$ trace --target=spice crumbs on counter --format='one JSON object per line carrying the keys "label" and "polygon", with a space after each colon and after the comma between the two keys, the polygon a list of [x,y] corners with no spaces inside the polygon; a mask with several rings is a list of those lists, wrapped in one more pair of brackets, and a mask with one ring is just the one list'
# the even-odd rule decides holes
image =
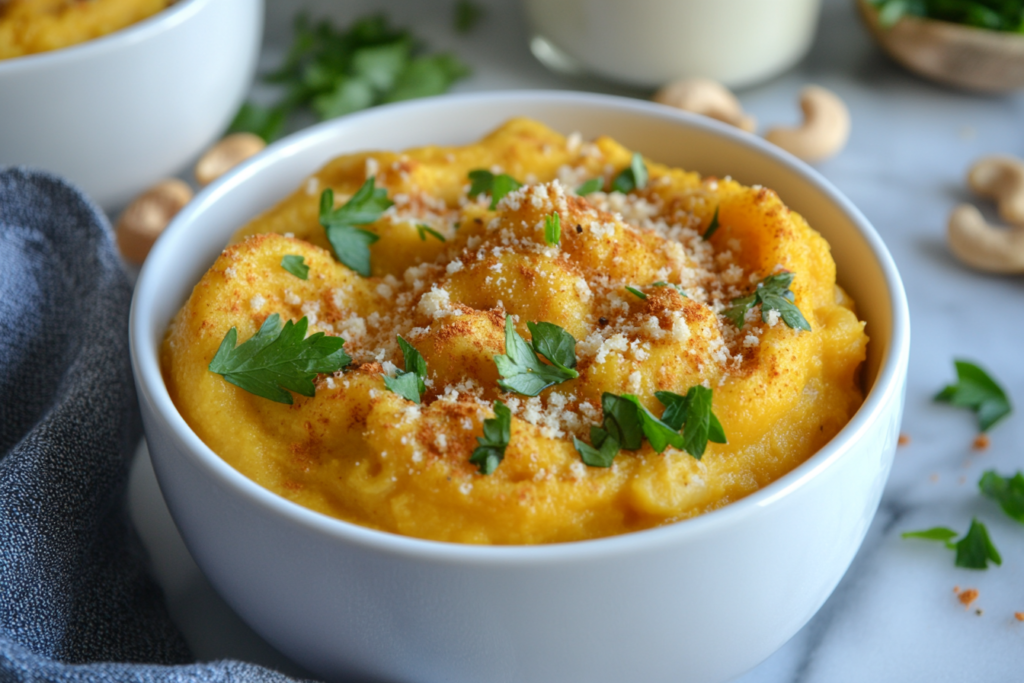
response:
{"label": "spice crumbs on counter", "polygon": [[989,448],[990,444],[990,440],[988,436],[984,434],[979,434],[974,440],[971,447],[975,450],[985,450]]}
{"label": "spice crumbs on counter", "polygon": [[902,447],[911,444],[911,439],[909,435],[901,433],[898,438],[898,446]]}

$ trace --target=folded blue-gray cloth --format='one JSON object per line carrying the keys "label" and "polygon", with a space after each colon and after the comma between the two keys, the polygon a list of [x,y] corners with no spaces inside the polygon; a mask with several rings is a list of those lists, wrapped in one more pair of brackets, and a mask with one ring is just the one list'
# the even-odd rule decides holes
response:
{"label": "folded blue-gray cloth", "polygon": [[286,681],[285,676],[247,663],[227,661],[196,665],[185,642],[169,618],[160,589],[148,573],[146,553],[128,518],[125,497],[130,461],[142,433],[128,353],[128,320],[131,286],[114,247],[111,228],[102,212],[72,186],[49,174],[20,168],[0,168],[0,682],[229,681]]}

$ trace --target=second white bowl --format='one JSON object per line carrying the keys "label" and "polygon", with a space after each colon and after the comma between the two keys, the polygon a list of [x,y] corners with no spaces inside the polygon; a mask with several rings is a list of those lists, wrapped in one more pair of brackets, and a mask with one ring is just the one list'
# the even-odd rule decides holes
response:
{"label": "second white bowl", "polygon": [[67,177],[107,210],[119,207],[159,179],[179,171],[226,128],[246,95],[253,77],[262,34],[263,0],[182,0],[166,10],[125,29],[91,41],[55,51],[0,61],[0,165],[28,165]]}

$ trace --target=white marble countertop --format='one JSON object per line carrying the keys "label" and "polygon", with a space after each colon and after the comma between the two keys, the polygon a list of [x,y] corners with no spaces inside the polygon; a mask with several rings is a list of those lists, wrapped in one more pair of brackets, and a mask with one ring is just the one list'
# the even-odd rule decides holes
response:
{"label": "white marble countertop", "polygon": [[[949,90],[918,79],[885,59],[856,18],[852,0],[826,0],[812,52],[792,71],[765,84],[738,93],[745,107],[763,125],[793,123],[798,119],[797,92],[810,81],[836,91],[850,106],[854,130],[846,150],[816,167],[863,211],[885,240],[902,274],[910,304],[913,337],[903,430],[911,442],[900,448],[876,519],[848,574],[817,616],[776,654],[740,679],[744,683],[1024,681],[1024,625],[1013,613],[1024,612],[1024,526],[1004,515],[996,504],[980,497],[976,484],[983,471],[994,468],[1005,474],[1024,468],[1024,277],[996,277],[969,271],[952,258],[945,245],[945,224],[953,205],[972,200],[993,217],[992,206],[971,197],[964,183],[967,167],[982,154],[1001,153],[1024,157],[1024,96],[986,97]],[[289,40],[292,14],[300,7],[343,23],[374,9],[385,9],[398,24],[409,26],[433,48],[453,50],[474,67],[474,76],[458,84],[455,91],[525,88],[585,89],[643,96],[589,81],[568,80],[547,72],[527,51],[528,30],[518,2],[490,0],[488,17],[467,37],[452,32],[450,0],[269,0],[263,67],[275,66]],[[140,457],[131,477],[131,508],[174,616],[200,660],[242,658],[295,675],[310,675],[265,644],[221,601],[192,562],[164,508],[147,457]],[[971,449],[977,426],[971,413],[932,402],[932,396],[954,377],[953,358],[971,359],[988,368],[1007,390],[1017,411],[990,432],[991,446],[982,452]],[[956,568],[951,553],[937,544],[901,540],[900,532],[943,525],[965,532],[973,516],[985,522],[1003,558],[1002,566],[979,571]],[[980,595],[969,610],[958,602],[953,587],[978,589]]]}

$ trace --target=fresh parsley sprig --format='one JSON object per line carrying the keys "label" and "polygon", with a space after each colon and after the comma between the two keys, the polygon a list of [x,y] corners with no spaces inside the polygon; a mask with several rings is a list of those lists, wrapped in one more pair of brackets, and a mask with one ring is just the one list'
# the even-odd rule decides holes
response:
{"label": "fresh parsley sprig", "polygon": [[643,189],[647,186],[649,175],[642,156],[635,151],[632,156],[630,165],[617,175],[612,182],[612,190],[627,194],[632,191]]}
{"label": "fresh parsley sprig", "polygon": [[420,55],[422,43],[407,31],[393,28],[382,13],[358,19],[345,30],[336,29],[327,19],[313,24],[305,13],[296,17],[292,46],[280,69],[266,76],[264,80],[280,85],[284,91],[282,98],[269,108],[246,102],[231,125],[230,132],[253,132],[270,142],[280,135],[292,113],[308,107],[322,119],[337,117],[378,104],[440,94],[444,92],[457,80],[470,74],[468,67],[450,53]]}
{"label": "fresh parsley sprig", "polygon": [[421,403],[421,398],[426,389],[425,380],[427,373],[426,361],[416,349],[401,337],[397,335],[397,340],[404,356],[404,370],[398,372],[394,378],[384,375],[384,382],[387,389],[417,404]]}
{"label": "fresh parsley sprig", "polygon": [[890,28],[906,15],[925,17],[953,23],[958,23],[990,30],[1024,33],[1024,1],[1019,0],[870,0],[878,9],[878,21],[885,28]]}
{"label": "fresh parsley sprig", "polygon": [[999,566],[1002,562],[1001,557],[991,540],[984,524],[973,518],[968,531],[960,540],[953,542],[954,538],[959,535],[956,531],[942,526],[920,531],[912,531],[903,533],[901,538],[908,539],[912,538],[942,542],[949,549],[956,551],[955,566],[972,569],[987,569],[989,560]]}
{"label": "fresh parsley sprig", "polygon": [[[505,315],[505,354],[493,356],[501,378],[497,383],[504,391],[513,392],[528,396],[536,396],[546,388],[579,377],[575,369],[577,362],[575,351],[576,340],[562,328],[551,323],[527,323],[532,336],[531,342],[527,343],[515,329],[511,316]],[[549,361],[551,365],[540,362],[538,355]]]}
{"label": "fresh parsley sprig", "polygon": [[969,408],[976,413],[980,430],[984,433],[1013,410],[1005,391],[979,366],[964,360],[954,360],[958,379],[957,383],[948,385],[934,397],[934,401],[950,403],[955,406]]}
{"label": "fresh parsley sprig", "polygon": [[561,232],[560,215],[556,212],[545,217],[545,242],[550,245],[554,245],[559,244]]}
{"label": "fresh parsley sprig", "polygon": [[1024,523],[1024,473],[1018,471],[1015,475],[1004,477],[993,470],[987,470],[979,481],[979,487],[983,495],[999,503],[1004,512],[1009,516],[1019,522]]}
{"label": "fresh parsley sprig", "polygon": [[580,196],[585,196],[603,189],[604,183],[604,179],[600,177],[596,177],[588,180],[576,188],[575,193]]}
{"label": "fresh parsley sprig", "polygon": [[420,223],[416,226],[419,237],[422,241],[426,241],[427,235],[432,236],[441,242],[446,242],[446,238],[436,230],[425,224]]}
{"label": "fresh parsley sprig", "polygon": [[387,197],[387,189],[374,187],[375,178],[370,176],[354,195],[341,207],[334,209],[334,194],[332,188],[325,189],[321,195],[319,221],[326,231],[327,238],[340,262],[364,277],[369,277],[371,272],[369,246],[378,240],[379,236],[372,232],[354,227],[375,222],[393,203]]}
{"label": "fresh parsley sprig", "polygon": [[505,452],[510,441],[511,431],[511,411],[502,401],[496,400],[492,406],[496,417],[484,419],[483,424],[484,437],[477,437],[478,446],[474,450],[468,462],[478,465],[479,474],[488,475],[494,472],[505,456]]}
{"label": "fresh parsley sprig", "polygon": [[303,280],[308,280],[309,266],[304,264],[304,257],[300,255],[287,254],[283,257],[280,265],[285,270],[296,277]]}
{"label": "fresh parsley sprig", "polygon": [[811,331],[811,326],[794,302],[794,294],[789,288],[795,276],[794,273],[786,271],[765,278],[757,284],[755,291],[750,295],[733,300],[733,306],[722,313],[735,324],[737,328],[742,329],[747,311],[760,303],[762,309],[762,320],[766,323],[769,319],[769,311],[777,311],[786,325],[793,329]]}
{"label": "fresh parsley sprig", "polygon": [[313,380],[319,373],[333,373],[349,364],[351,359],[342,348],[344,341],[341,337],[328,337],[321,332],[305,337],[309,322],[305,316],[296,323],[289,321],[282,328],[279,314],[274,313],[265,320],[258,332],[236,348],[237,332],[235,326],[229,330],[208,367],[210,371],[222,375],[225,380],[255,395],[284,404],[293,404],[291,391],[309,397],[316,395]]}
{"label": "fresh parsley sprig", "polygon": [[475,198],[482,194],[487,194],[491,196],[490,210],[495,210],[499,202],[508,194],[523,187],[516,179],[506,173],[496,175],[490,171],[483,169],[471,170],[468,175],[471,185],[469,192],[469,198]]}

